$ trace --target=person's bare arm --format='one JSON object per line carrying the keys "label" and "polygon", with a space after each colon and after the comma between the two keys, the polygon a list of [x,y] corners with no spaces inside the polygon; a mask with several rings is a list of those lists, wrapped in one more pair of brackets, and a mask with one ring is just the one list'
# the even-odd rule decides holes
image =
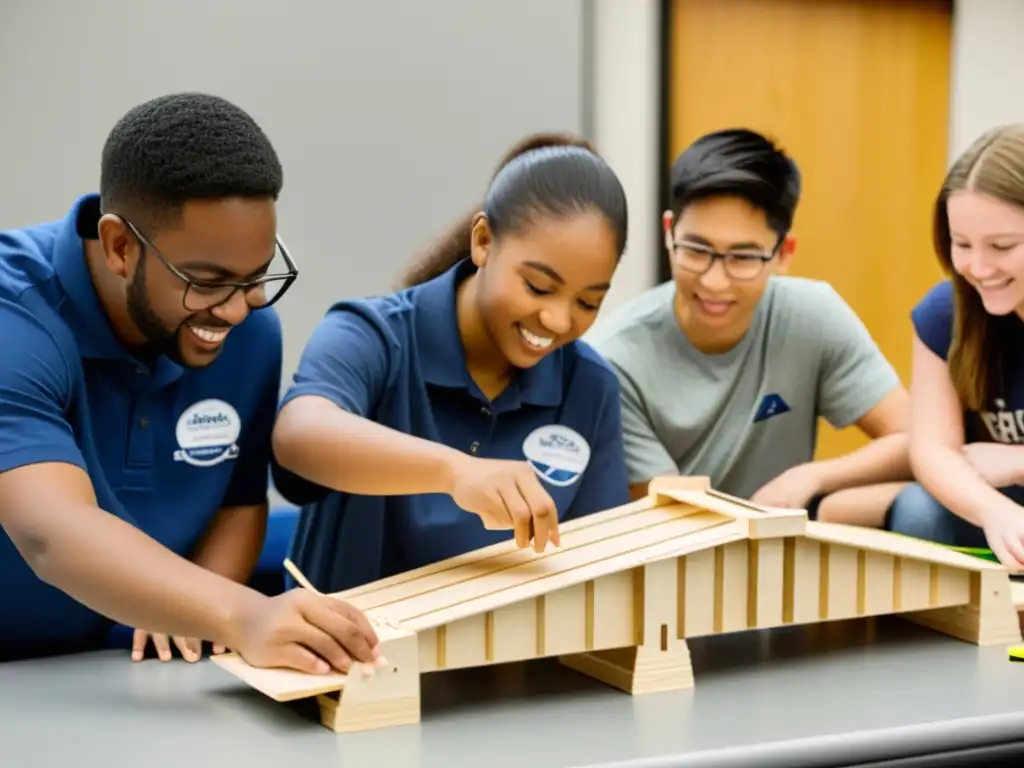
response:
{"label": "person's bare arm", "polygon": [[[222,507],[215,515],[205,531],[191,559],[195,564],[238,583],[248,583],[259,558],[265,536],[268,505],[264,503],[253,505],[235,505]],[[185,660],[195,662],[202,657],[202,641],[195,637],[172,636],[135,629],[132,643],[132,658],[138,662],[144,658],[147,644],[151,639],[160,659],[168,662],[172,657],[171,644],[177,647]],[[226,649],[223,644],[214,642],[213,653],[222,653]]]}
{"label": "person's bare arm", "polygon": [[456,466],[473,457],[449,447],[386,427],[372,420],[373,410],[392,384],[393,358],[402,343],[374,307],[357,301],[351,306],[330,311],[317,326],[303,351],[291,390],[287,393],[272,430],[272,452],[279,467],[322,488],[367,496],[452,493]]}
{"label": "person's bare arm", "polygon": [[844,489],[911,479],[908,451],[909,395],[899,376],[855,311],[835,289],[825,284],[817,284],[806,305],[801,305],[800,330],[807,337],[793,342],[810,344],[819,358],[818,403],[819,414],[838,429],[856,426],[872,440],[868,444],[843,456],[813,463],[815,495],[825,495]]}
{"label": "person's bare arm", "polygon": [[946,362],[934,353],[915,334],[913,343],[911,399],[910,462],[918,481],[941,503],[955,514],[978,526],[984,525],[985,509],[1004,508],[1009,500],[1001,493],[990,486],[972,466],[963,453],[964,440],[962,406],[950,379]]}
{"label": "person's bare arm", "polygon": [[206,639],[232,648],[254,666],[283,666],[310,672],[346,671],[352,658],[369,663],[378,655],[376,635],[364,614],[343,601],[297,589],[272,598],[194,564],[100,507],[66,411],[82,376],[73,350],[67,350],[43,320],[18,304],[0,299],[0,327],[5,328],[4,365],[0,367],[0,525],[38,577],[92,610],[126,626],[145,627],[148,632]]}
{"label": "person's bare arm", "polygon": [[244,583],[249,580],[259,559],[265,537],[268,511],[267,503],[257,505],[229,506],[220,509],[209,526],[192,559],[199,566],[237,582]]}
{"label": "person's bare arm", "polygon": [[544,551],[548,541],[559,546],[558,513],[555,504],[527,462],[473,457],[443,445],[397,431],[353,414],[318,396],[304,395],[289,401],[281,411],[274,433],[274,448],[278,463],[286,469],[325,488],[361,495],[408,495],[438,493],[449,494],[458,506],[480,517],[487,529],[513,529],[518,546],[525,547],[533,541],[535,551]]}
{"label": "person's bare arm", "polygon": [[357,495],[388,496],[447,494],[461,508],[481,518],[486,529],[513,529],[518,546],[527,547],[532,539],[536,551],[543,551],[548,541],[558,546],[558,509],[527,460],[485,459],[374,422],[372,412],[393,382],[391,356],[402,343],[371,306],[352,311],[334,310],[320,323],[304,351],[293,387],[286,396],[273,430],[272,450],[284,481],[283,495],[292,499],[307,492],[286,475],[291,474],[310,485]]}
{"label": "person's bare arm", "polygon": [[906,389],[901,385],[892,390],[857,422],[857,426],[871,439],[869,443],[856,450],[842,456],[815,462],[815,470],[820,479],[820,494],[829,494],[845,489],[876,484],[910,480],[912,475],[909,460],[909,395]]}
{"label": "person's bare arm", "polygon": [[288,402],[279,414],[273,435],[274,455],[281,466],[326,488],[359,495],[404,495],[438,493],[451,494],[458,468],[466,463],[467,455],[444,445],[403,433],[348,412],[321,396],[304,395]]}
{"label": "person's bare arm", "polygon": [[645,497],[648,495],[650,480],[638,483],[632,484],[629,489],[631,501],[636,501]]}
{"label": "person's bare arm", "polygon": [[229,645],[241,639],[233,636],[237,616],[247,604],[262,597],[250,589],[181,558],[129,524],[99,508],[88,476],[80,469],[69,464],[43,463],[20,467],[0,474],[0,524],[38,577],[102,615],[129,626],[142,626],[154,632],[198,637]]}

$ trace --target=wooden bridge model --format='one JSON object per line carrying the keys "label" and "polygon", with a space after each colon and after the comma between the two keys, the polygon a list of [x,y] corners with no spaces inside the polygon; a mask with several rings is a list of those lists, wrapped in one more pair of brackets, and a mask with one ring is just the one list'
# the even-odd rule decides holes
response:
{"label": "wooden bridge model", "polygon": [[348,675],[314,676],[287,670],[254,668],[233,653],[213,658],[215,663],[276,701],[318,697],[323,725],[338,733],[420,721],[420,674],[554,656],[565,665],[631,693],[684,689],[694,684],[686,638],[758,628],[895,614],[975,644],[1020,643],[1021,634],[1007,570],[1000,565],[925,542],[878,530],[809,521],[805,512],[762,509],[710,489],[707,478],[658,478],[644,499],[562,525],[560,546],[538,554],[508,541],[335,595],[364,610],[376,626],[388,664],[368,678],[354,670]]}

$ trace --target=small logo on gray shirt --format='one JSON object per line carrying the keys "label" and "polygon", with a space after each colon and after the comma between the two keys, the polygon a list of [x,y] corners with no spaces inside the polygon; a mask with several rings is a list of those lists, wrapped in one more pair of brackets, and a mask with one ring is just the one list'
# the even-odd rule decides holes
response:
{"label": "small logo on gray shirt", "polygon": [[780,395],[776,393],[772,393],[764,396],[753,419],[755,423],[766,420],[772,417],[789,411],[790,408]]}

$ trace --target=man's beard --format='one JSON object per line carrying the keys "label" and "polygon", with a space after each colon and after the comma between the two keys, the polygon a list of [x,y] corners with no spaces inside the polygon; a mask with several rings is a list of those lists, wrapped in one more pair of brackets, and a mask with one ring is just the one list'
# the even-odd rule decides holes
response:
{"label": "man's beard", "polygon": [[147,341],[147,350],[157,355],[163,355],[179,365],[188,366],[182,358],[179,335],[182,326],[169,331],[153,310],[147,298],[145,260],[140,260],[137,268],[127,286],[126,297],[128,314]]}

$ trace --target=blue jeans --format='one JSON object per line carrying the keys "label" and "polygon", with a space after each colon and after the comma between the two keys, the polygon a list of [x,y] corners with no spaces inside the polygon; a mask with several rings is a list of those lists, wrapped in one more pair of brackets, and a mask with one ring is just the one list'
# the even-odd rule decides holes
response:
{"label": "blue jeans", "polygon": [[[885,527],[891,531],[951,546],[989,548],[983,530],[951,512],[918,483],[911,483],[900,492],[888,510]],[[1019,504],[1024,503],[1024,487],[1015,486],[999,490]]]}
{"label": "blue jeans", "polygon": [[947,545],[955,546],[988,548],[983,530],[951,512],[918,483],[911,483],[900,492],[890,506],[886,518],[886,528],[894,532]]}

